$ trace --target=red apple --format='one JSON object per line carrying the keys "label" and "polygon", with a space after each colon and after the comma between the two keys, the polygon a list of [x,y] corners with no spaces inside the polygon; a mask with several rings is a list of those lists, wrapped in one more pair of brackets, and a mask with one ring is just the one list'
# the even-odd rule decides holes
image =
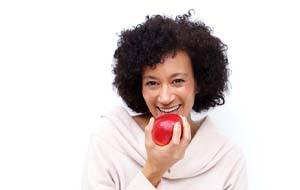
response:
{"label": "red apple", "polygon": [[152,131],[152,138],[154,142],[158,145],[162,146],[166,145],[171,141],[173,133],[173,129],[176,122],[180,122],[181,128],[181,132],[183,132],[183,125],[182,120],[180,116],[176,114],[164,114],[155,119],[154,125]]}

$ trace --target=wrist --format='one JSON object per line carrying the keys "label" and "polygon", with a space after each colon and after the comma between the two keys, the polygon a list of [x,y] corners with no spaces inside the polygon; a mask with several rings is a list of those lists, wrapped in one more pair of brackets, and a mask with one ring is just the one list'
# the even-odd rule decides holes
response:
{"label": "wrist", "polygon": [[153,186],[158,187],[156,186],[160,183],[163,172],[159,172],[159,171],[154,169],[150,167],[146,164],[143,169],[142,172],[144,175],[149,181]]}

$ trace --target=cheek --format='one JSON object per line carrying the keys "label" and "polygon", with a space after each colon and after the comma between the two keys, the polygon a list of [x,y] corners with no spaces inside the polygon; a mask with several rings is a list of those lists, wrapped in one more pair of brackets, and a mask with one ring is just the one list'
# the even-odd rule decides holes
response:
{"label": "cheek", "polygon": [[154,100],[153,95],[147,91],[143,91],[143,93],[142,91],[143,97],[147,105],[151,104]]}
{"label": "cheek", "polygon": [[190,82],[186,83],[186,84],[183,89],[183,92],[187,94],[194,94],[195,92],[195,84],[193,82]]}
{"label": "cheek", "polygon": [[190,86],[188,86],[183,89],[183,93],[188,94],[192,94],[194,92],[194,88]]}
{"label": "cheek", "polygon": [[193,106],[194,104],[195,92],[195,88],[193,83],[189,83],[183,88],[182,89],[182,97],[184,98],[186,106],[187,105],[190,105],[187,107]]}

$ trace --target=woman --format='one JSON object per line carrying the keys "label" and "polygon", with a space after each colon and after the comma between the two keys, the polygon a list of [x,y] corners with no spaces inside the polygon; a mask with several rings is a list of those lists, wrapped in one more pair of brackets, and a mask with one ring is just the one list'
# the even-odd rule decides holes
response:
{"label": "woman", "polygon": [[[226,53],[226,45],[211,34],[211,29],[201,22],[190,20],[191,14],[178,16],[174,19],[164,16],[158,15],[147,17],[145,22],[131,29],[122,31],[118,45],[114,55],[115,63],[113,70],[115,75],[114,84],[119,94],[130,109],[139,114],[131,116],[124,108],[119,108],[102,116],[100,125],[92,136],[88,159],[87,176],[87,190],[114,190],[121,189],[132,190],[155,189],[190,190],[197,189],[222,190],[226,189],[239,190],[247,189],[247,183],[244,157],[240,149],[225,137],[219,133],[208,116],[194,122],[191,117],[192,110],[198,113],[225,103],[224,93],[227,89],[228,77],[228,63]],[[177,113],[183,118],[183,129],[176,123],[170,143],[164,146],[160,146],[154,143],[151,135],[154,119],[165,113]]]}

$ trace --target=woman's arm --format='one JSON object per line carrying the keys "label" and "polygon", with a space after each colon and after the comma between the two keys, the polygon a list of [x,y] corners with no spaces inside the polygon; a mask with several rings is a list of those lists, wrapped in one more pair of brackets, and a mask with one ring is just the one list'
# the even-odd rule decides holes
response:
{"label": "woman's arm", "polygon": [[105,155],[105,151],[101,146],[101,141],[96,135],[92,135],[90,141],[89,148],[86,160],[86,167],[83,186],[84,184],[84,190],[116,190],[114,181],[113,180],[109,170],[109,165],[104,155]]}
{"label": "woman's arm", "polygon": [[83,190],[118,190],[122,189],[131,190],[156,190],[156,189],[143,174],[141,171],[137,173],[135,177],[130,181],[127,187],[125,187],[125,183],[120,180],[117,171],[111,162],[111,156],[113,148],[111,147],[100,138],[96,135],[92,135],[90,142],[89,148],[86,165],[86,169],[85,173],[83,186],[84,186]]}
{"label": "woman's arm", "polygon": [[239,158],[234,165],[234,166],[232,169],[224,187],[225,190],[246,190],[248,189],[248,185],[246,164],[246,160],[244,156],[240,150],[240,155],[237,155]]}

